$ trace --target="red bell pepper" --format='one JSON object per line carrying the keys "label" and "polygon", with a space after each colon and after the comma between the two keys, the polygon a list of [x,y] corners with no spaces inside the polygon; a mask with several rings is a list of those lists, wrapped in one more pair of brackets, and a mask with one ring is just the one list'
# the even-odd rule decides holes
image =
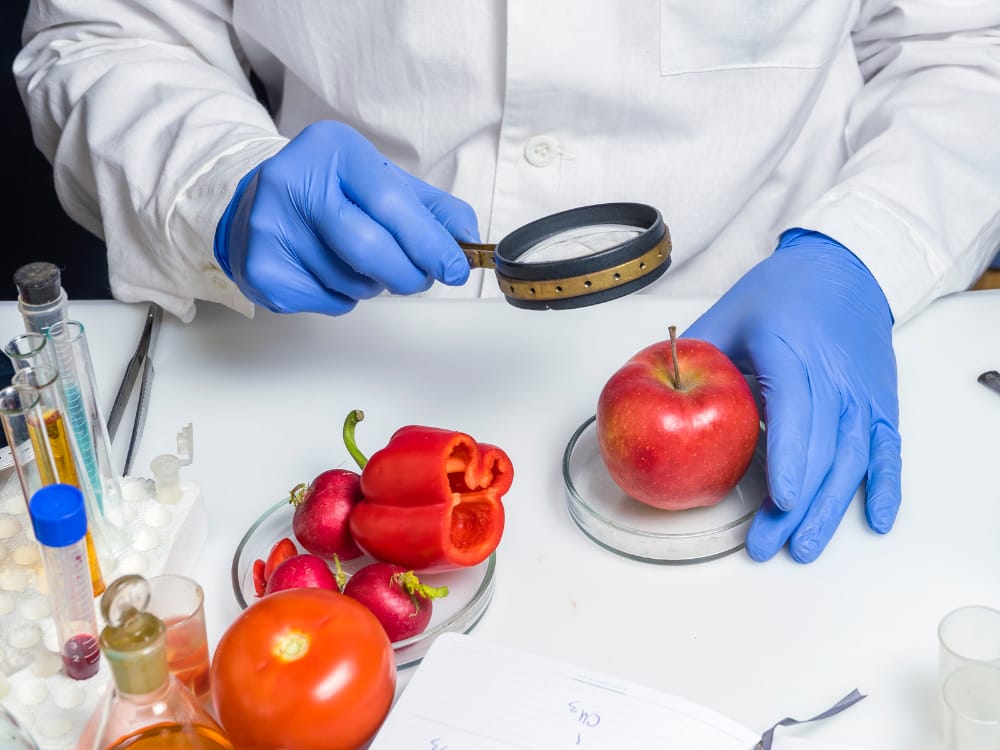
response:
{"label": "red bell pepper", "polygon": [[412,425],[397,429],[386,445],[367,459],[357,449],[352,432],[364,413],[355,410],[348,418],[344,428],[344,438],[349,450],[361,468],[361,500],[351,510],[348,523],[355,542],[372,557],[420,572],[447,570],[475,565],[486,559],[498,546],[504,527],[504,510],[501,499],[513,482],[513,466],[507,454],[496,446],[477,442],[465,433],[437,428]]}

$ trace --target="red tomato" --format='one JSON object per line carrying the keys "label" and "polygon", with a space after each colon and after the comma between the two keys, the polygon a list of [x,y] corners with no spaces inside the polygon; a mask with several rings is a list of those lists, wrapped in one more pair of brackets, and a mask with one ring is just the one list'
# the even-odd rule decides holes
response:
{"label": "red tomato", "polygon": [[392,646],[381,624],[364,605],[335,591],[311,588],[281,590],[256,601],[236,618],[219,641],[211,665],[212,696],[216,715],[236,746],[244,750],[358,750],[368,742],[384,721],[394,697],[396,672]]}

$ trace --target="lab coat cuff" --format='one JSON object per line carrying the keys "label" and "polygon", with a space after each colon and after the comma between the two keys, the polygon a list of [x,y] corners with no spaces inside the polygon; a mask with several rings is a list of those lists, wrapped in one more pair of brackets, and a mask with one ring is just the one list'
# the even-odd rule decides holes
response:
{"label": "lab coat cuff", "polygon": [[912,317],[932,301],[946,292],[941,281],[946,275],[947,264],[911,227],[888,208],[867,196],[855,193],[825,196],[811,207],[793,217],[787,228],[797,227],[823,233],[843,245],[862,261],[879,284],[889,304],[896,326]]}
{"label": "lab coat cuff", "polygon": [[178,203],[177,218],[199,239],[188,246],[188,265],[198,270],[192,277],[193,287],[190,291],[195,299],[203,299],[224,305],[248,317],[253,317],[254,305],[243,294],[220,266],[214,252],[214,242],[216,229],[241,179],[263,161],[271,157],[287,144],[287,139],[279,137],[266,137],[246,143],[222,155],[192,183],[183,200]]}

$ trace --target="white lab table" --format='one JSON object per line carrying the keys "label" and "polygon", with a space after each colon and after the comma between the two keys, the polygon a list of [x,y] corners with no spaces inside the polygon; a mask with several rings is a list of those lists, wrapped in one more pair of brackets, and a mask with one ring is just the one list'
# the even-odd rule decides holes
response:
{"label": "white lab table", "polygon": [[[518,310],[501,301],[378,298],[339,318],[259,312],[254,320],[205,303],[190,326],[166,316],[154,358],[156,371],[146,427],[133,472],[142,475],[154,455],[176,451],[175,435],[188,421],[193,425],[194,459],[183,475],[200,483],[208,512],[209,540],[191,571],[206,589],[209,637],[213,645],[239,611],[229,580],[234,547],[255,518],[297,485],[334,466],[354,467],[340,437],[343,418],[351,408],[365,410],[356,434],[362,451],[373,452],[402,424],[423,424],[460,430],[506,449],[515,467],[492,604],[473,632],[480,637],[568,661],[690,698],[760,731],[788,715],[806,719],[857,687],[868,699],[824,722],[778,732],[890,749],[927,750],[938,747],[936,702],[937,623],[951,608],[972,602],[1000,606],[1000,463],[994,437],[1000,424],[1000,397],[975,382],[979,372],[1000,368],[1000,292],[973,292],[942,299],[896,332],[903,448],[903,504],[894,531],[882,538],[867,530],[860,502],[853,504],[831,544],[815,564],[798,565],[784,552],[763,565],[750,560],[743,551],[697,565],[657,565],[626,559],[596,545],[575,526],[566,509],[561,470],[562,453],[572,432],[594,412],[598,392],[609,375],[640,347],[667,336],[667,325],[687,326],[711,301],[706,299],[663,299],[638,295],[584,310],[536,312]],[[84,321],[105,403],[109,405],[141,328],[146,306],[71,300],[71,316]],[[6,339],[20,330],[15,304],[0,304],[0,331]]]}

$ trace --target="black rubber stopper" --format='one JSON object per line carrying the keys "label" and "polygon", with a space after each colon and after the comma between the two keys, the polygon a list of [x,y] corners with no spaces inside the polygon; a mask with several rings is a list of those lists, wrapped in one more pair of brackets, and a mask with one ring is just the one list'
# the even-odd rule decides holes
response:
{"label": "black rubber stopper", "polygon": [[56,301],[61,293],[61,276],[60,269],[54,264],[47,262],[33,262],[22,266],[15,271],[13,278],[21,301],[26,304],[33,305],[42,305]]}

